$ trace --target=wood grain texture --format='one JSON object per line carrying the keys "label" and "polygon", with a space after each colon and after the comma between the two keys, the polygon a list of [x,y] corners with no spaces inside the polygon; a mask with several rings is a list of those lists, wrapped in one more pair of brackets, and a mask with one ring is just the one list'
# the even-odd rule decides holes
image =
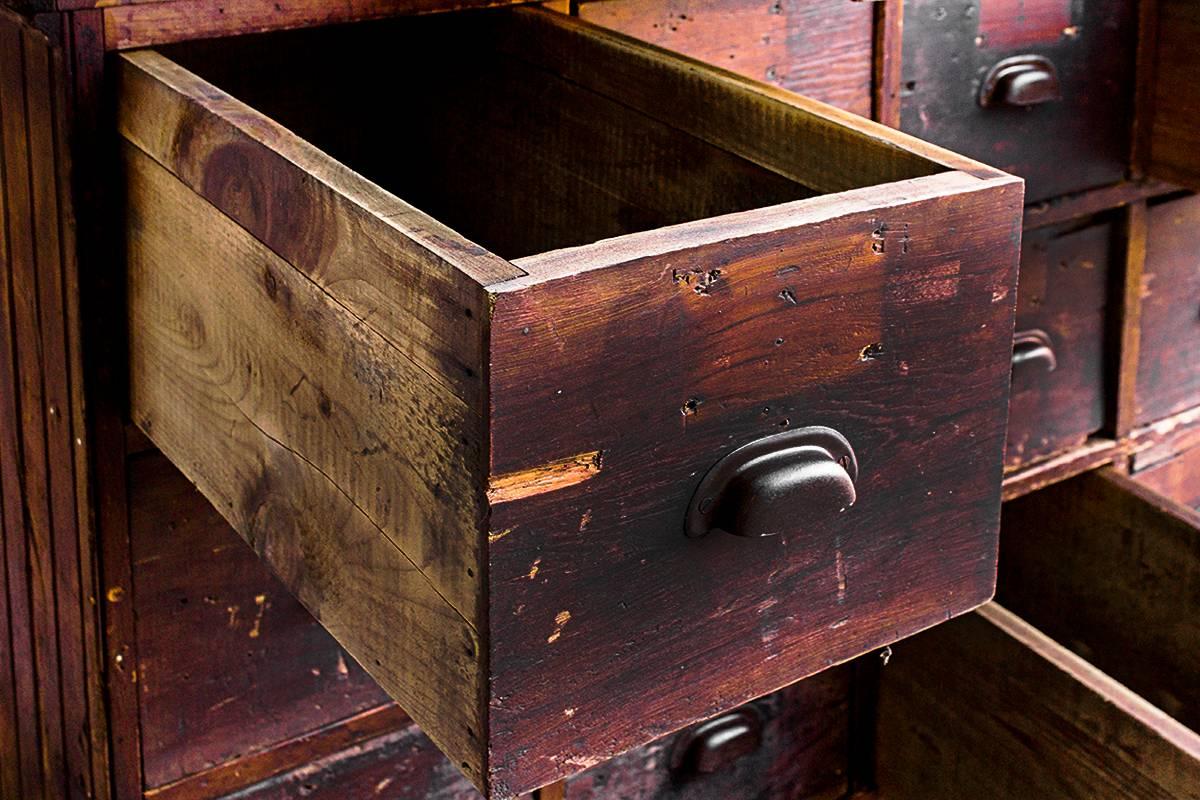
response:
{"label": "wood grain texture", "polygon": [[1140,283],[1141,301],[1139,359],[1137,363],[1134,421],[1139,426],[1150,424],[1200,404],[1200,360],[1196,357],[1193,345],[1200,333],[1200,260],[1194,242],[1196,226],[1200,225],[1200,196],[1152,204],[1149,210],[1145,238],[1145,259]]}
{"label": "wood grain texture", "polygon": [[486,302],[478,285],[519,275],[511,265],[457,236],[453,231],[350,170],[268,118],[153,51],[122,55],[118,125],[123,135],[317,284],[357,317],[371,316],[371,324],[436,384],[447,386],[470,406],[479,406],[477,368],[486,331]]}
{"label": "wood grain texture", "polygon": [[896,800],[936,800],[969,797],[1021,800],[1034,797],[1083,799],[1148,798],[1181,800],[1200,796],[1200,736],[1009,611],[991,603],[976,613],[937,628],[897,646],[891,663],[883,672],[879,726],[879,796]]}
{"label": "wood grain texture", "polygon": [[560,800],[607,800],[611,798],[638,798],[642,800],[753,800],[760,797],[775,800],[831,800],[846,796],[847,782],[846,767],[850,666],[832,669],[761,699],[750,706],[763,722],[761,746],[719,771],[696,775],[671,770],[673,749],[687,736],[686,732],[659,740],[591,769],[564,782]]}
{"label": "wood grain texture", "polygon": [[[476,781],[486,770],[476,737],[486,735],[479,702],[483,689],[482,608],[478,599],[482,570],[472,555],[481,546],[471,509],[483,492],[470,484],[482,446],[478,426],[446,397],[425,399],[430,386],[397,350],[293,267],[209,205],[143,153],[127,145],[131,402],[134,419],[267,561],[307,608]],[[436,486],[441,498],[423,497]]]}
{"label": "wood grain texture", "polygon": [[1149,96],[1143,108],[1149,120],[1138,131],[1147,141],[1140,143],[1145,160],[1141,167],[1151,176],[1171,181],[1200,191],[1200,163],[1196,155],[1200,150],[1200,133],[1195,122],[1200,115],[1200,87],[1193,78],[1198,64],[1196,43],[1200,36],[1200,8],[1188,0],[1153,0],[1149,4],[1155,14],[1152,45],[1154,54],[1149,72],[1151,85],[1144,89]]}
{"label": "wood grain texture", "polygon": [[[906,0],[901,129],[938,144],[1025,178],[1030,202],[1120,181],[1126,174],[1130,144],[1135,76],[1136,18],[1134,3],[1129,0],[1095,0],[1075,5],[1061,0],[1023,0],[1024,14],[1013,13],[1014,0]],[[1058,70],[1063,100],[1030,107],[981,107],[977,101],[979,88],[988,70],[1003,58],[1029,53],[1049,58]],[[1070,20],[1051,37],[1046,22]]]}
{"label": "wood grain texture", "polygon": [[764,3],[757,0],[601,0],[579,3],[579,18],[747,76],[869,118],[872,108],[873,5],[848,3],[838,0],[782,0]]}
{"label": "wood grain texture", "polygon": [[1076,224],[1027,232],[1023,238],[1018,293],[1016,330],[1019,334],[1032,330],[1046,333],[1057,362],[1052,371],[1044,361],[1035,360],[1014,364],[1005,469],[1011,470],[1083,445],[1106,422],[1106,401],[1111,377],[1106,372],[1114,347],[1109,335],[1111,261],[1117,244],[1113,222],[1101,220],[1082,228]]}
{"label": "wood grain texture", "polygon": [[235,0],[157,0],[153,2],[122,3],[103,8],[106,46],[111,49],[128,49],[201,38],[209,38],[275,30],[336,24],[407,14],[424,13],[504,5],[516,0],[346,0],[337,4],[321,0]]}
{"label": "wood grain texture", "polygon": [[[637,745],[967,610],[990,597],[1007,377],[1021,184],[950,174],[696,223],[518,261],[529,277],[493,287],[492,473],[507,474],[577,452],[602,451],[603,470],[576,486],[493,506],[491,557],[492,780],[517,792],[592,765]],[[860,453],[859,503],[829,527],[762,541],[715,535],[691,542],[682,535],[683,512],[699,478],[722,454],[744,442],[785,428],[816,424],[839,428]],[[701,292],[680,276],[683,270],[712,277]]]}
{"label": "wood grain texture", "polygon": [[1194,730],[1200,723],[1200,666],[1195,657],[1200,648],[1200,618],[1196,588],[1200,583],[1200,514],[1161,498],[1135,480],[1109,470],[1083,476],[1006,505],[1003,517],[999,595],[1001,602]]}
{"label": "wood grain texture", "polygon": [[68,151],[70,71],[61,51],[66,28],[46,25],[55,40],[11,12],[0,9],[0,236],[4,259],[0,293],[0,484],[3,493],[4,633],[5,668],[0,669],[0,692],[14,717],[0,740],[0,791],[15,790],[14,796],[105,797],[108,789],[103,770],[106,758],[105,715],[101,697],[95,577],[87,492],[87,451],[84,445],[83,402],[70,156]]}
{"label": "wood grain texture", "polygon": [[1121,462],[1128,453],[1128,443],[1094,436],[1086,444],[1039,462],[1006,473],[1003,484],[1003,501],[1008,501],[1105,465]]}
{"label": "wood grain texture", "polygon": [[[157,452],[130,460],[131,528],[136,588],[122,599],[134,604],[139,623],[137,648],[144,773],[147,788],[164,787],[213,767],[266,750],[315,730],[386,704],[389,698],[294,599],[195,488]],[[231,792],[252,782],[244,775],[239,783],[222,789]],[[166,797],[187,796],[176,789],[153,793]],[[210,793],[222,787],[208,778]],[[199,648],[180,643],[205,643]]]}
{"label": "wood grain texture", "polygon": [[1137,482],[1172,500],[1185,506],[1200,510],[1200,447],[1194,446],[1173,457],[1161,461],[1135,473]]}
{"label": "wood grain texture", "polygon": [[[627,104],[641,112],[719,146],[819,192],[837,192],[957,169],[982,178],[997,177],[1004,173],[852,114],[682,56],[674,56],[614,32],[584,24],[541,9],[521,8],[507,16],[505,28],[498,31],[500,49]],[[703,109],[704,114],[679,114],[678,108]]]}
{"label": "wood grain texture", "polygon": [[1120,218],[1121,249],[1123,254],[1119,297],[1114,304],[1119,312],[1111,320],[1109,329],[1115,331],[1117,352],[1110,354],[1111,372],[1115,375],[1116,389],[1110,412],[1114,434],[1122,439],[1130,435],[1137,423],[1137,388],[1141,357],[1141,334],[1144,297],[1143,292],[1148,226],[1148,215],[1146,202],[1134,202],[1127,206]]}

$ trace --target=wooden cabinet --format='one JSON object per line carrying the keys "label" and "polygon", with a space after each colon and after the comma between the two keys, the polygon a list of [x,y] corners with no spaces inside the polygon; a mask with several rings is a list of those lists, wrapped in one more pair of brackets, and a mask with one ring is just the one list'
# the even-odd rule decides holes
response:
{"label": "wooden cabinet", "polygon": [[[976,606],[992,594],[1021,182],[857,119],[542,10],[408,20],[260,40],[123,56],[118,94],[127,200],[132,418],[263,557],[334,636],[478,785],[497,797],[528,791]],[[418,64],[452,47],[472,59],[408,98],[416,120],[368,103],[345,85],[396,59],[384,41]],[[747,464],[816,454],[830,435],[847,446],[805,469],[732,477],[729,500],[696,492],[713,465],[767,443]],[[781,526],[769,501],[801,510],[806,522]],[[713,504],[706,527],[688,531],[685,521]],[[713,672],[694,663],[697,651],[725,666]]]}

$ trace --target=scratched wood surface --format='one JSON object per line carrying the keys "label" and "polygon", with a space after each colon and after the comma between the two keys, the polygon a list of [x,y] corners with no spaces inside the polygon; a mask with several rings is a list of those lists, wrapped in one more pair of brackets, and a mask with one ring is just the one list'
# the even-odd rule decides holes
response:
{"label": "scratched wood surface", "polygon": [[[247,105],[157,52],[126,54],[118,61],[128,214],[131,403],[134,420],[264,558],[287,586],[474,781],[494,796],[518,795],[975,606],[991,593],[1022,186],[1016,179],[861,119],[545,11],[467,16],[461,32],[492,44],[476,49],[483,88],[424,96],[432,130],[458,118],[462,97],[497,125],[473,132],[485,157],[474,161],[457,145],[335,97],[337,127],[298,115],[330,91],[271,78],[316,52],[305,33],[249,41],[243,79],[191,46],[180,57],[221,82],[233,81]],[[858,516],[786,559],[779,546],[745,550],[717,541],[690,547],[677,530],[693,477],[739,438],[818,421],[842,425],[870,453],[864,486],[877,492]],[[358,65],[355,36],[411,37],[419,54],[441,47],[460,22],[420,19],[346,31],[332,52]],[[561,216],[523,230],[503,209],[561,184],[574,229]],[[629,235],[507,262],[454,232],[494,213],[515,223],[513,232],[483,226],[484,244],[519,254],[616,233]],[[731,581],[751,596],[778,580],[790,599],[777,609],[741,599],[720,615],[713,568],[732,559]],[[687,689],[678,682],[698,643],[743,666]],[[564,574],[565,561],[538,567],[541,551],[579,548],[567,583],[585,603],[572,608],[543,589]],[[685,571],[695,619],[678,618],[688,604],[663,598],[653,570]],[[923,524],[902,523],[885,510],[883,486],[908,498]],[[408,135],[425,162],[406,170],[384,142]],[[352,167],[421,202],[415,208],[332,158],[344,152]],[[514,116],[505,101],[542,96],[557,102]],[[595,551],[603,534],[621,537],[611,553]],[[312,145],[254,106],[297,126]],[[819,419],[800,419],[800,407],[820,408]],[[672,114],[672,102],[703,113]],[[597,665],[594,652],[621,654]],[[630,591],[611,591],[618,573]]]}
{"label": "scratched wood surface", "polygon": [[130,465],[132,551],[137,580],[133,597],[139,622],[138,658],[144,777],[147,787],[161,787],[218,764],[244,756],[388,702],[387,696],[308,614],[192,485],[158,453],[152,453],[133,459]]}
{"label": "scratched wood surface", "polygon": [[1200,197],[1193,196],[1151,204],[1147,216],[1146,247],[1141,286],[1140,346],[1135,395],[1134,421],[1139,426],[1156,422],[1200,404],[1200,361],[1192,346],[1200,332],[1200,260],[1195,247],[1195,227],[1200,224]]}
{"label": "scratched wood surface", "polygon": [[827,0],[779,0],[773,3],[756,0],[600,0],[579,3],[579,17],[719,66],[867,117],[871,116],[874,31],[872,4]]}
{"label": "scratched wood surface", "polygon": [[1200,797],[1200,736],[1008,610],[993,604],[897,646],[881,682],[877,764],[879,797],[891,800],[958,800],[969,797],[1021,800],[1032,798],[1175,800]]}
{"label": "scratched wood surface", "polygon": [[1014,366],[1005,467],[1010,470],[1083,445],[1105,423],[1106,399],[1110,390],[1105,364],[1112,346],[1107,340],[1110,303],[1110,261],[1116,244],[1113,225],[1104,219],[1085,226],[1074,224],[1025,232],[1022,245],[1016,329],[1018,334],[1039,331],[1047,335],[1054,358],[1054,368],[1045,360],[1029,360]]}
{"label": "scratched wood surface", "polygon": [[[801,209],[757,212],[631,237],[621,250],[602,244],[518,261],[531,276],[496,287],[493,333],[491,473],[504,476],[574,453],[602,451],[602,467],[585,481],[492,507],[490,571],[493,772],[497,780],[540,782],[599,762],[640,743],[965,611],[990,597],[1011,339],[1013,275],[1020,203],[1020,184],[979,182],[955,172],[911,182],[885,203],[883,188],[837,196],[806,220]],[[701,475],[725,452],[758,436],[814,423],[842,430],[860,455],[859,503],[827,526],[761,542],[717,535],[689,542],[680,529],[687,503]]]}
{"label": "scratched wood surface", "polygon": [[1196,588],[1200,583],[1200,513],[1159,496],[1135,480],[1106,469],[1077,478],[1005,505],[1002,531],[999,599],[1008,607],[1192,729],[1200,727],[1200,616]]}
{"label": "scratched wood surface", "polygon": [[[1023,177],[1028,181],[1027,198],[1030,202],[1118,181],[1125,176],[1129,159],[1135,78],[1136,10],[1134,0],[1090,0],[1084,3],[1054,0],[907,0],[905,7],[901,103],[901,129]],[[1063,99],[1031,107],[981,107],[977,100],[980,85],[988,70],[1001,59],[1020,54],[1035,54],[1050,58],[1058,71]]]}

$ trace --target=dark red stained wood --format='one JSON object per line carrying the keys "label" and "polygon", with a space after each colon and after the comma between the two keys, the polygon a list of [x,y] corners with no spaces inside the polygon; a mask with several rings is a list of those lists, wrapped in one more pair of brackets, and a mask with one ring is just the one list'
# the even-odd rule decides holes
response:
{"label": "dark red stained wood", "polygon": [[1135,478],[1138,482],[1177,502],[1200,510],[1200,447],[1193,447],[1173,457],[1135,473]]}
{"label": "dark red stained wood", "polygon": [[344,800],[348,798],[368,798],[382,800],[480,800],[481,796],[470,783],[414,724],[320,760],[315,761],[247,789],[237,795],[240,800],[289,800],[300,797],[310,800]]}
{"label": "dark red stained wood", "polygon": [[600,0],[580,3],[579,17],[762,81],[768,82],[868,117],[872,111],[873,4],[830,0]]}
{"label": "dark red stained wood", "polygon": [[30,153],[30,105],[39,101],[30,97],[30,78],[25,69],[26,27],[7,13],[0,22],[0,126],[8,244],[6,270],[9,282],[11,323],[14,341],[16,417],[10,421],[19,442],[18,458],[10,462],[19,473],[20,494],[8,498],[25,509],[24,523],[10,534],[10,543],[23,553],[10,553],[9,569],[19,571],[15,589],[26,594],[29,644],[24,650],[20,670],[33,669],[26,684],[17,690],[20,700],[35,706],[22,711],[23,722],[38,726],[36,735],[28,727],[20,733],[28,790],[39,785],[38,766],[44,773],[45,791],[65,796],[67,784],[54,591],[54,556],[44,418],[45,396],[39,325],[39,266],[48,271],[59,267],[56,262],[38,264],[47,254],[38,251]]}
{"label": "dark red stained wood", "polygon": [[1149,209],[1145,265],[1143,271],[1141,329],[1136,395],[1136,424],[1145,425],[1200,404],[1200,360],[1195,346],[1200,339],[1200,258],[1196,246],[1196,230],[1200,223],[1200,196],[1181,199],[1152,205]]}
{"label": "dark red stained wood", "polygon": [[850,689],[850,666],[836,668],[777,692],[752,704],[763,721],[762,745],[722,770],[704,775],[674,775],[670,768],[673,750],[687,732],[668,737],[628,753],[566,781],[564,800],[608,800],[612,798],[638,798],[642,800],[752,800],[759,797],[774,800],[843,797],[847,789],[846,762],[849,754],[847,701]]}
{"label": "dark red stained wood", "polygon": [[1012,469],[1081,445],[1104,425],[1106,389],[1106,315],[1109,304],[1109,266],[1115,235],[1112,224],[1103,222],[1085,227],[1043,228],[1024,234],[1018,290],[1017,333],[1039,329],[1048,335],[1058,366],[1051,372],[1042,361],[1028,361],[1014,367],[1005,467]]}
{"label": "dark red stained wood", "polygon": [[130,478],[131,532],[136,582],[137,645],[145,785],[155,788],[215,765],[280,743],[387,702],[387,696],[300,606],[200,494],[160,455],[153,453],[132,460]]}
{"label": "dark red stained wood", "polygon": [[[515,472],[573,454],[602,451],[602,469],[581,484],[493,507],[490,573],[493,781],[502,787],[519,763],[523,782],[597,765],[604,758],[963,612],[991,596],[1007,385],[1020,188],[1011,184],[984,192],[905,203],[877,212],[848,212],[823,223],[741,237],[733,230],[700,247],[708,222],[661,233],[661,253],[498,295],[493,315],[492,474]],[[849,438],[860,458],[859,502],[841,518],[818,529],[766,540],[739,540],[723,534],[688,541],[681,532],[686,506],[702,474],[729,449],[786,427],[831,425]],[[681,273],[711,276],[703,291],[680,279]],[[518,263],[535,272],[546,263],[529,258]]]}
{"label": "dark red stained wood", "polygon": [[[1025,0],[1026,10],[1045,7],[1048,16],[1022,17],[1011,12],[1016,0],[909,0],[905,16],[901,129],[1027,179],[1027,201],[1034,201],[1118,181],[1125,176],[1130,145],[1136,33],[1135,3],[1131,0],[1097,0],[1076,4],[1067,27],[1052,41],[1048,39],[1050,15],[1059,16],[1067,0]],[[1003,58],[1025,53],[1046,56],[1054,63],[1060,77],[1063,100],[1028,108],[980,108],[976,97],[985,72]]]}
{"label": "dark red stained wood", "polygon": [[1055,45],[1064,35],[1064,30],[1072,24],[1072,0],[982,0],[979,4],[979,33],[984,39],[983,46],[993,49],[1018,48],[1032,44]]}

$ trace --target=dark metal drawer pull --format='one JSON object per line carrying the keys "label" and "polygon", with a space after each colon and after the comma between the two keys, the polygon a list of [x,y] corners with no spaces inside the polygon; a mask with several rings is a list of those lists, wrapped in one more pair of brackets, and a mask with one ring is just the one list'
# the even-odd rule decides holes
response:
{"label": "dark metal drawer pull", "polygon": [[1039,329],[1031,329],[1016,333],[1014,337],[1012,364],[1014,369],[1024,364],[1041,363],[1049,373],[1057,368],[1057,360],[1050,337],[1046,332]]}
{"label": "dark metal drawer pull", "polygon": [[1021,55],[1004,59],[993,66],[986,76],[980,89],[979,104],[986,108],[1004,105],[1016,107],[1026,107],[1063,99],[1057,69],[1047,58],[1035,55]]}
{"label": "dark metal drawer pull", "polygon": [[754,441],[728,454],[705,475],[691,501],[686,522],[687,536],[698,537],[717,529],[742,537],[761,537],[777,535],[802,523],[808,525],[841,512],[856,501],[857,460],[851,445],[839,432],[826,427],[813,426],[780,433]]}
{"label": "dark metal drawer pull", "polygon": [[763,734],[763,718],[751,707],[745,707],[714,718],[680,734],[673,745],[670,758],[670,768],[678,779],[686,779],[719,772],[730,767],[743,757],[756,751],[761,746]]}

